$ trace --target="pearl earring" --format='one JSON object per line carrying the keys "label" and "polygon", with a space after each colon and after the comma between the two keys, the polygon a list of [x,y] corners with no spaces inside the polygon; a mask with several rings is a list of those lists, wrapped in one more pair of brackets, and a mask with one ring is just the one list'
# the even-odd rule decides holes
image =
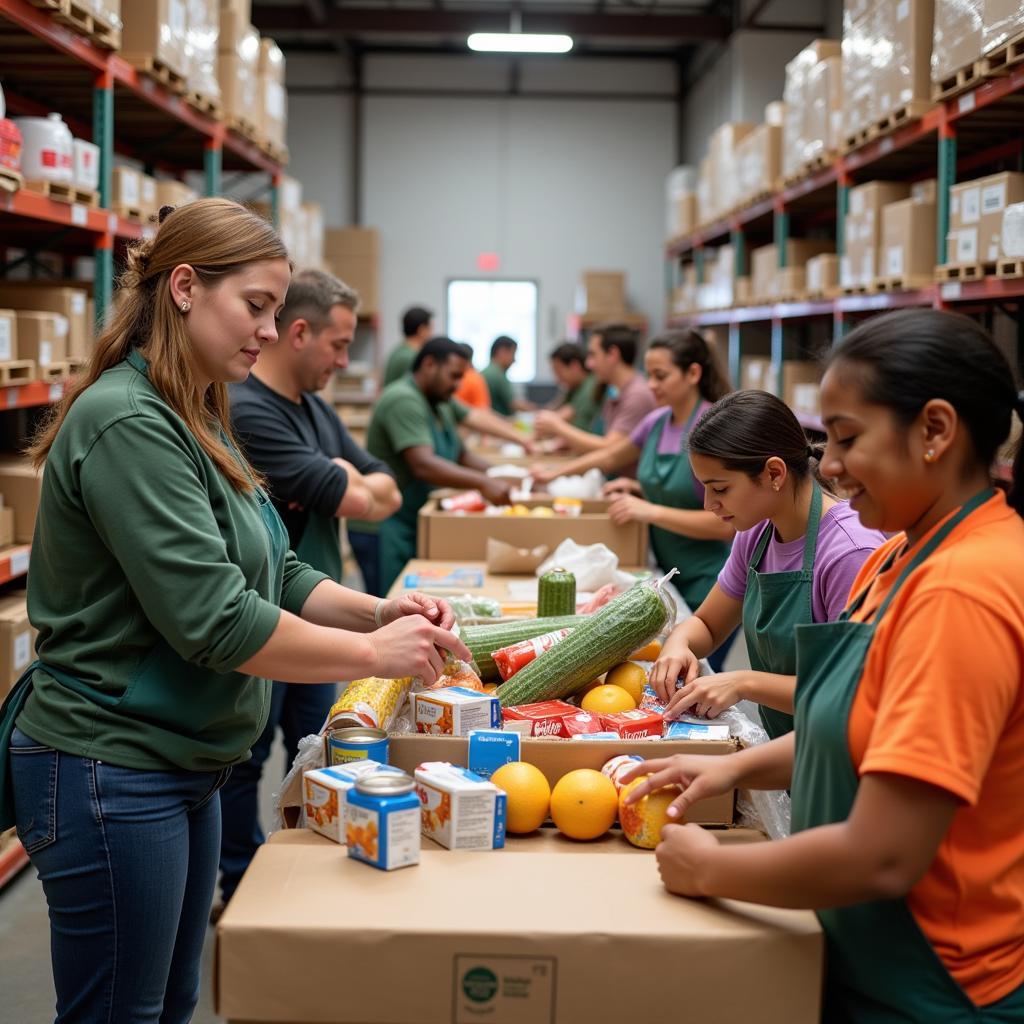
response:
{"label": "pearl earring", "polygon": [[935,462],[936,455],[934,449],[929,449],[924,455],[924,460],[929,463]]}
{"label": "pearl earring", "polygon": [[184,300],[181,304],[181,312],[185,313],[189,312],[190,308],[190,301]]}

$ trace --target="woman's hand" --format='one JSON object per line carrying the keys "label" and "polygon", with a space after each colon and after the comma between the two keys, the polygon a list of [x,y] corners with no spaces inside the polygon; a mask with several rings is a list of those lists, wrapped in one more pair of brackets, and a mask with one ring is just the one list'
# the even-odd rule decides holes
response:
{"label": "woman's hand", "polygon": [[606,498],[612,498],[618,495],[632,495],[641,496],[642,492],[639,483],[634,479],[626,477],[619,477],[604,484],[602,490],[602,496]]}
{"label": "woman's hand", "polygon": [[623,785],[643,776],[649,776],[626,796],[626,804],[633,804],[651,792],[668,787],[679,787],[682,791],[667,810],[667,816],[681,821],[686,810],[699,800],[727,793],[737,785],[738,777],[734,754],[720,755],[681,755],[644,761],[628,771],[620,778]]}
{"label": "woman's hand", "polygon": [[669,702],[664,713],[666,720],[672,720],[691,709],[697,716],[714,718],[746,697],[744,684],[746,672],[734,671],[715,674],[695,679],[676,691]]}
{"label": "woman's hand", "polygon": [[455,615],[449,603],[441,598],[436,598],[413,591],[394,599],[386,601],[381,612],[381,623],[386,625],[404,616],[421,615],[443,629],[450,630],[455,622]]}
{"label": "woman's hand", "polygon": [[534,485],[541,487],[545,486],[562,474],[559,470],[548,465],[539,465],[531,467],[530,472]]}
{"label": "woman's hand", "polygon": [[699,825],[693,824],[680,825],[668,824],[662,829],[662,839],[656,849],[658,867],[664,886],[673,894],[690,897],[700,897],[705,895],[700,888],[701,867],[707,857],[712,856],[719,845],[718,839]]}
{"label": "woman's hand", "polygon": [[419,677],[425,685],[432,685],[443,672],[447,650],[466,662],[472,661],[472,656],[462,641],[449,630],[433,624],[422,614],[404,614],[370,635],[369,639],[376,656],[375,676],[390,679],[410,676]]}
{"label": "woman's hand", "polygon": [[615,525],[624,525],[631,522],[650,523],[655,513],[655,506],[639,497],[625,494],[621,494],[613,499],[608,509],[609,516]]}
{"label": "woman's hand", "polygon": [[542,438],[563,437],[566,421],[555,412],[548,410],[542,410],[537,413],[534,419],[533,426],[535,438]]}
{"label": "woman's hand", "polygon": [[686,685],[698,677],[700,669],[699,660],[690,649],[685,639],[676,631],[669,635],[659,656],[652,666],[649,676],[649,683],[656,692],[661,703],[669,704],[675,694],[677,681],[681,678]]}

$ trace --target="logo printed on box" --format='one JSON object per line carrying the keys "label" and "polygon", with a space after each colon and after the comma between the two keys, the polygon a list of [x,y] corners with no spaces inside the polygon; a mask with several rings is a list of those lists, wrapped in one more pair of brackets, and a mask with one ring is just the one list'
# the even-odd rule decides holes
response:
{"label": "logo printed on box", "polygon": [[493,1024],[554,1024],[557,961],[554,957],[482,956],[456,954],[453,967],[454,1024],[477,1024],[481,1019]]}

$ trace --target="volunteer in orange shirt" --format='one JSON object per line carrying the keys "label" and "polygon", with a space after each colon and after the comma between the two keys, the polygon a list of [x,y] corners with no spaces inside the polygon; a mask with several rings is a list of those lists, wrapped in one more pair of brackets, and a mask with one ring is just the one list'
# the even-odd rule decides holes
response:
{"label": "volunteer in orange shirt", "polygon": [[907,310],[874,318],[852,332],[831,356],[820,394],[829,443],[821,469],[846,490],[866,527],[900,532],[866,561],[842,620],[799,627],[795,730],[791,735],[728,757],[680,757],[646,762],[630,774],[654,773],[638,793],[672,782],[685,787],[675,809],[734,786],[774,789],[792,785],[793,836],[748,847],[724,847],[697,826],[667,825],[657,856],[666,887],[682,895],[728,897],[780,906],[814,908],[827,936],[828,969],[824,1020],[831,1024],[904,1022],[998,1024],[1024,1020],[1024,637],[1024,485],[1019,451],[1010,496],[992,490],[988,468],[1010,429],[1013,411],[1024,420],[1024,393],[1017,394],[1009,365],[984,330],[966,317],[933,310]]}
{"label": "volunteer in orange shirt", "polygon": [[467,406],[472,408],[491,409],[491,402],[490,393],[485,379],[481,373],[474,367],[472,362],[474,353],[470,344],[460,343],[459,347],[463,352],[467,361],[467,367],[459,387],[453,397]]}

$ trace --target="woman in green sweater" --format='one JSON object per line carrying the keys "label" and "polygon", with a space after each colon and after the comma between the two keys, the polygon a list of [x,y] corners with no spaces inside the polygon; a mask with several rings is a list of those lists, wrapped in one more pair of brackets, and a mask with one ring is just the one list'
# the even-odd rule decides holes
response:
{"label": "woman in green sweater", "polygon": [[31,454],[45,469],[29,578],[29,615],[39,632],[39,660],[13,690],[0,717],[5,810],[13,798],[13,822],[40,876],[50,909],[58,1021],[187,1022],[197,1001],[202,944],[215,882],[220,841],[219,788],[265,726],[272,678],[307,684],[372,676],[437,678],[444,649],[469,654],[450,631],[451,609],[421,594],[388,603],[350,591],[296,560],[261,482],[231,439],[225,384],[246,379],[264,344],[272,344],[291,274],[286,249],[267,223],[230,200],[206,199],[169,211],[155,238],[130,253],[119,308],[99,340],[90,365],[36,441]]}

